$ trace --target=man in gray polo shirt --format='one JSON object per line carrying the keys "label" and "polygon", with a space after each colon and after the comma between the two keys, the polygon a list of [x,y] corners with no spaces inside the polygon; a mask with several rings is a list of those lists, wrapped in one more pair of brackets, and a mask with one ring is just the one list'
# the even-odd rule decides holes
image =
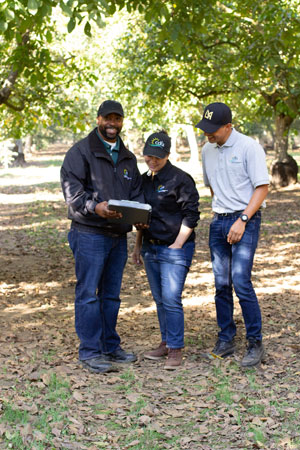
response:
{"label": "man in gray polo shirt", "polygon": [[236,327],[233,317],[233,286],[240,303],[246,328],[246,337],[248,341],[247,349],[241,363],[245,367],[259,364],[264,356],[264,350],[262,342],[262,328],[260,307],[251,280],[251,272],[259,235],[261,216],[260,208],[265,206],[264,201],[268,192],[269,178],[265,160],[265,154],[262,148],[255,140],[236,131],[232,126],[232,116],[230,108],[226,104],[217,102],[207,106],[204,111],[203,118],[196,126],[202,130],[209,141],[204,145],[202,153],[203,172],[204,184],[210,188],[212,199],[212,209],[215,214],[210,227],[209,242],[216,289],[215,300],[218,325],[220,329],[213,353],[221,357],[225,357],[234,353],[235,349],[234,339],[236,332]]}

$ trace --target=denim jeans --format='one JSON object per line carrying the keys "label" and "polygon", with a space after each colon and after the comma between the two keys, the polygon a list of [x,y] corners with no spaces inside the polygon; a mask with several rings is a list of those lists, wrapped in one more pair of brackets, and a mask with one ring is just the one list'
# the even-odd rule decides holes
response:
{"label": "denim jeans", "polygon": [[193,256],[195,246],[194,242],[188,242],[180,249],[173,249],[169,248],[165,245],[154,245],[144,242],[141,253],[143,258],[146,271],[152,294],[156,304],[159,323],[162,341],[166,342],[168,348],[184,348],[184,316],[182,302],[182,293],[185,281]]}
{"label": "denim jeans", "polygon": [[79,360],[85,360],[96,357],[103,353],[111,353],[120,346],[120,338],[116,330],[117,319],[120,306],[120,294],[123,272],[127,259],[127,237],[110,237],[103,235],[79,231],[72,227],[68,236],[69,244],[75,259],[75,269],[77,281],[75,291],[75,328],[80,341],[79,352]]}
{"label": "denim jeans", "polygon": [[261,313],[257,298],[251,282],[251,274],[254,256],[258,241],[261,219],[261,214],[259,210],[250,220],[246,225],[245,231],[241,239],[238,243],[231,245],[227,242],[227,235],[232,225],[239,216],[225,216],[215,215],[210,227],[210,231],[209,242],[216,289],[215,298],[218,327],[220,328],[219,339],[224,341],[228,341],[232,340],[236,333],[236,326],[233,317],[233,286],[241,307],[246,329],[246,339],[253,337],[260,340],[262,339],[262,333]]}

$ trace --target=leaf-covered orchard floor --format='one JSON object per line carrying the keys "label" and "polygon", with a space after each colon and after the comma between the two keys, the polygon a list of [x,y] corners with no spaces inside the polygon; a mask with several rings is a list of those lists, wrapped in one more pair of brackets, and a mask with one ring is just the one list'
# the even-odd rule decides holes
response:
{"label": "leaf-covered orchard floor", "polygon": [[[202,186],[200,170],[187,166],[197,180],[202,200],[201,207],[202,215],[197,234],[197,250],[184,293],[186,340],[184,367],[174,372],[164,372],[162,363],[143,360],[143,352],[159,342],[159,333],[155,310],[143,268],[136,270],[129,259],[124,276],[118,329],[123,341],[123,347],[139,354],[138,362],[110,374],[94,375],[82,369],[77,360],[77,340],[73,324],[73,294],[75,281],[72,256],[66,243],[68,223],[58,180],[58,173],[64,150],[56,147],[31,156],[26,169],[0,170],[0,342],[0,448],[29,449],[168,449],[213,450],[258,449],[300,449],[300,340],[299,299],[300,289],[300,219],[300,185],[271,192],[268,198],[268,206],[264,214],[260,243],[257,251],[253,273],[253,279],[262,309],[267,360],[260,368],[243,370],[238,366],[245,347],[244,327],[238,302],[235,311],[238,328],[236,357],[225,360],[204,359],[202,355],[214,346],[217,331],[213,298],[214,293],[208,247],[208,230],[211,214],[208,193]],[[129,237],[129,249],[133,246],[134,232]]]}

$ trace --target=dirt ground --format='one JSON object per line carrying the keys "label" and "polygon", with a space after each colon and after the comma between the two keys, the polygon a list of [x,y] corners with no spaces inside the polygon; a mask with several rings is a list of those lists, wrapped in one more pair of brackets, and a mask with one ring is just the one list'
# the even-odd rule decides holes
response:
{"label": "dirt ground", "polygon": [[[77,360],[78,341],[74,329],[73,302],[75,281],[73,259],[66,242],[67,231],[69,226],[57,176],[64,149],[57,147],[30,156],[26,169],[16,169],[7,176],[2,170],[0,177],[0,328],[0,375],[2,412],[8,401],[29,411],[32,425],[38,415],[23,392],[33,383],[41,391],[35,401],[41,411],[47,402],[43,396],[43,389],[47,388],[47,374],[54,373],[70,382],[70,397],[68,401],[68,417],[75,419],[68,425],[69,435],[64,435],[58,425],[52,428],[52,437],[38,438],[33,426],[25,434],[23,424],[10,424],[0,419],[0,448],[36,448],[30,446],[33,438],[40,442],[41,448],[68,448],[155,449],[166,448],[175,449],[300,448],[292,446],[300,436],[295,417],[289,430],[282,427],[283,416],[277,417],[273,410],[272,395],[290,402],[291,386],[295,386],[292,399],[299,404],[300,346],[299,302],[300,298],[300,184],[270,192],[263,218],[260,241],[253,270],[253,280],[262,310],[264,341],[267,353],[266,362],[254,374],[259,391],[250,393],[260,402],[267,401],[263,415],[251,414],[239,422],[233,420],[224,402],[210,395],[223,377],[234,380],[232,395],[238,396],[230,405],[231,410],[247,409],[246,392],[250,392],[249,376],[239,368],[239,362],[245,348],[245,334],[240,308],[236,302],[235,314],[238,327],[236,357],[225,361],[205,360],[201,354],[210,350],[215,343],[217,331],[213,298],[214,290],[208,246],[208,229],[211,216],[209,193],[201,186],[201,174],[193,172],[201,194],[201,219],[197,232],[197,248],[192,267],[187,279],[184,295],[186,341],[184,367],[175,373],[164,372],[162,363],[143,360],[143,352],[160,342],[159,332],[155,309],[143,267],[138,270],[129,259],[125,270],[121,295],[122,301],[118,327],[123,347],[139,354],[138,362],[111,375],[93,375],[82,369]],[[106,424],[103,413],[91,413],[91,407],[101,403],[104,410],[110,409],[110,419],[121,426],[120,430]],[[19,430],[24,447],[9,447],[8,430]],[[250,426],[258,419],[264,432],[264,439],[256,439]],[[132,415],[130,408],[142,397],[145,403],[141,413]],[[147,445],[141,438],[147,430],[154,430],[158,436]],[[134,232],[129,235],[129,254],[134,242]],[[207,416],[196,419],[206,404]],[[107,437],[99,443],[99,434]],[[222,421],[223,431],[218,428]]]}

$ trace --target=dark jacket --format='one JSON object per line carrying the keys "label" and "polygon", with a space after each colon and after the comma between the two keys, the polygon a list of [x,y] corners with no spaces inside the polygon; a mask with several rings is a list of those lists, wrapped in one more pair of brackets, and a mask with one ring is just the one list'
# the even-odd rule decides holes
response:
{"label": "dark jacket", "polygon": [[[150,228],[143,231],[144,240],[155,239],[163,241],[170,245],[174,242],[180,230],[181,224],[185,225],[190,228],[195,228],[199,219],[199,196],[193,178],[188,174],[179,168],[167,161],[166,165],[152,178],[151,174],[146,173],[142,174],[145,202],[152,206],[152,210]],[[193,231],[188,240],[189,241],[194,240],[195,235]]]}
{"label": "dark jacket", "polygon": [[97,203],[114,199],[119,200],[123,199],[144,202],[141,183],[141,176],[137,167],[136,158],[133,153],[126,149],[121,139],[118,159],[115,165],[98,136],[95,128],[88,136],[80,141],[70,148],[66,154],[61,170],[61,182],[64,195],[68,208],[68,218],[72,220],[74,225],[78,224],[84,226],[92,227],[91,231],[106,234],[124,234],[132,229],[131,225],[124,224],[119,224],[111,223],[95,213],[95,207]]}

